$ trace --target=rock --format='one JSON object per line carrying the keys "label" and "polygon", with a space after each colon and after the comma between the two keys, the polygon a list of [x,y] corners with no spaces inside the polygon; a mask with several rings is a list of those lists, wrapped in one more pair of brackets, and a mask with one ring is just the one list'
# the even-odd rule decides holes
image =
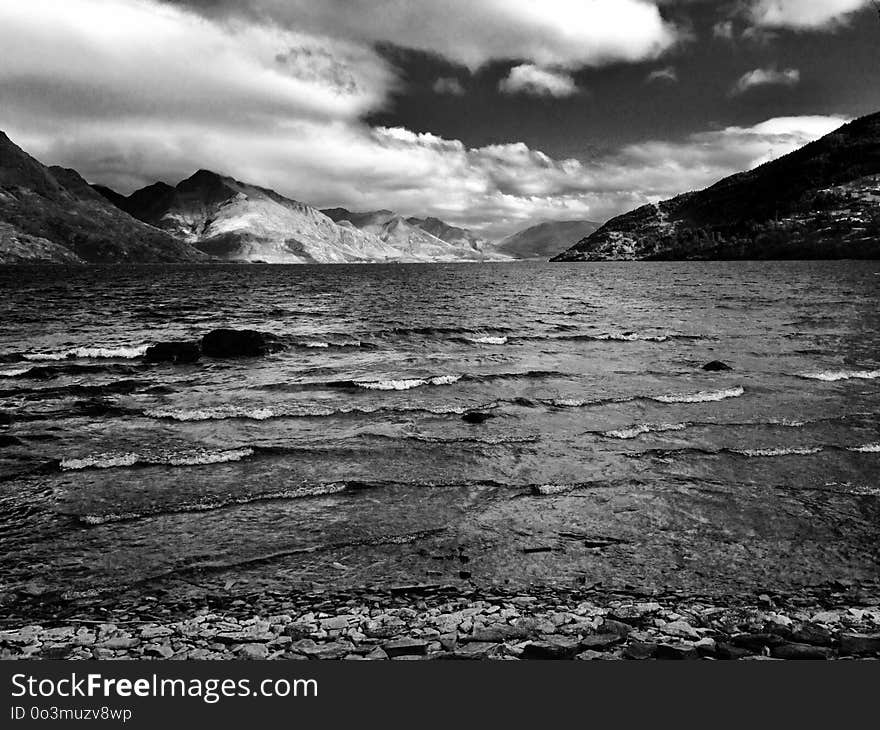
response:
{"label": "rock", "polygon": [[387,660],[389,657],[387,653],[380,647],[377,647],[364,657],[369,660]]}
{"label": "rock", "polygon": [[210,332],[204,336],[201,342],[201,351],[205,356],[217,358],[252,357],[262,356],[281,349],[279,344],[274,336],[252,330],[217,329]]}
{"label": "rock", "polygon": [[352,620],[356,621],[356,617],[352,616],[338,616],[321,620],[321,627],[326,630],[340,630],[348,627]]}
{"label": "rock", "polygon": [[688,623],[679,620],[668,623],[660,627],[662,632],[667,635],[697,641],[702,635]]}
{"label": "rock", "polygon": [[583,661],[604,660],[611,658],[616,658],[615,656],[595,650],[586,650],[574,656],[575,660]]}
{"label": "rock", "polygon": [[98,648],[117,650],[125,650],[133,648],[140,644],[140,640],[132,637],[115,637],[103,641],[98,644]]}
{"label": "rock", "polygon": [[269,654],[269,650],[265,644],[245,644],[238,649],[237,654],[238,658],[251,661],[258,660],[263,660],[267,658]]}
{"label": "rock", "polygon": [[834,641],[833,634],[827,629],[819,625],[809,623],[790,633],[791,640],[797,643],[808,644],[819,646],[832,646]]}
{"label": "rock", "polygon": [[168,644],[151,644],[144,647],[144,654],[157,656],[164,659],[168,659],[174,655],[174,651]]}
{"label": "rock", "polygon": [[474,641],[479,642],[502,643],[506,641],[521,640],[527,638],[528,633],[525,629],[504,624],[494,626],[475,628],[471,635],[461,637],[461,642],[469,642]]}
{"label": "rock", "polygon": [[736,660],[748,657],[752,654],[748,649],[736,646],[730,643],[724,642],[719,642],[716,649],[715,656],[720,659],[729,660]]}
{"label": "rock", "polygon": [[707,637],[699,640],[694,645],[701,657],[710,656],[715,655],[717,648],[717,644],[715,640]]}
{"label": "rock", "polygon": [[53,644],[44,644],[39,651],[41,657],[45,659],[64,659],[74,647],[74,645],[70,643],[55,643]]}
{"label": "rock", "polygon": [[597,650],[606,649],[620,643],[624,639],[618,634],[594,634],[585,636],[580,641],[580,648],[583,650]]}
{"label": "rock", "polygon": [[497,643],[487,642],[469,642],[456,649],[453,656],[457,659],[486,659],[500,654],[501,645]]}
{"label": "rock", "polygon": [[689,660],[698,659],[700,655],[696,648],[693,644],[682,643],[678,644],[661,644],[657,647],[656,658],[666,660]]}
{"label": "rock", "polygon": [[613,633],[625,638],[634,628],[628,624],[608,618],[605,618],[600,627],[600,632],[605,633]]}
{"label": "rock", "polygon": [[778,659],[795,660],[813,660],[830,659],[833,653],[832,650],[828,648],[796,643],[785,643],[778,646],[771,648],[771,656]]}
{"label": "rock", "polygon": [[140,638],[144,640],[148,640],[172,635],[174,633],[172,629],[165,627],[156,626],[154,627],[143,627],[140,634]]}
{"label": "rock", "polygon": [[731,637],[731,643],[739,647],[747,649],[752,653],[761,653],[765,647],[772,647],[777,646],[783,643],[784,639],[778,635],[766,633],[760,633],[756,634],[746,633]]}
{"label": "rock", "polygon": [[835,624],[840,622],[840,612],[834,611],[825,611],[823,612],[818,612],[812,616],[812,621],[815,623],[826,624]]}
{"label": "rock", "polygon": [[462,415],[462,420],[467,423],[476,425],[481,424],[490,419],[495,418],[494,414],[478,411],[469,411]]}
{"label": "rock", "polygon": [[645,660],[653,658],[657,654],[658,646],[656,643],[648,642],[642,642],[636,641],[628,644],[623,651],[623,658],[633,660]]}
{"label": "rock", "polygon": [[532,660],[545,660],[572,659],[580,651],[580,641],[575,638],[557,636],[559,637],[551,637],[546,640],[530,642],[523,647],[522,658]]}
{"label": "rock", "polygon": [[844,655],[863,655],[880,654],[880,634],[869,635],[850,633],[840,634],[839,642],[840,653]]}
{"label": "rock", "polygon": [[420,639],[402,638],[385,643],[382,647],[389,657],[421,655],[427,654],[428,642]]}
{"label": "rock", "polygon": [[702,366],[703,371],[713,372],[731,371],[732,367],[723,362],[719,361],[712,361]]}
{"label": "rock", "polygon": [[152,362],[191,363],[197,361],[201,356],[201,348],[198,342],[172,341],[168,342],[161,342],[148,348],[145,353],[144,360],[148,362]]}

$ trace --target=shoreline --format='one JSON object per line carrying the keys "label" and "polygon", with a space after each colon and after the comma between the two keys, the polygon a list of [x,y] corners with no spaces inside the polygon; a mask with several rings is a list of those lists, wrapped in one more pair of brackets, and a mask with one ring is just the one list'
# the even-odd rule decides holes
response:
{"label": "shoreline", "polygon": [[254,660],[346,659],[350,660],[477,659],[511,660],[544,659],[760,659],[880,659],[880,590],[841,586],[784,595],[763,594],[743,600],[694,596],[683,592],[665,593],[588,589],[577,591],[543,588],[521,593],[469,590],[454,585],[413,585],[379,589],[295,592],[266,591],[172,608],[155,596],[142,596],[139,605],[121,603],[83,618],[60,618],[31,623],[4,621],[0,634],[0,659],[88,659]]}

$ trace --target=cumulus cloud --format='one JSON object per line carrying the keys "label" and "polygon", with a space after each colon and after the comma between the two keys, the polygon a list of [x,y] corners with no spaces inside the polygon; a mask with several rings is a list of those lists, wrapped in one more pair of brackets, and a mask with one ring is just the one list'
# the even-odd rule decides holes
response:
{"label": "cumulus cloud", "polygon": [[30,0],[26,3],[0,3],[0,92],[3,128],[12,139],[44,162],[74,167],[89,179],[127,192],[160,179],[175,183],[203,166],[322,207],[340,205],[353,209],[391,208],[405,215],[431,215],[499,237],[539,219],[605,218],[648,202],[707,184],[807,142],[840,124],[840,118],[775,119],[752,128],[732,128],[702,133],[677,142],[657,141],[634,145],[588,161],[555,159],[522,143],[468,147],[460,141],[398,128],[371,127],[363,121],[365,111],[381,108],[397,79],[378,55],[356,41],[246,22],[227,15],[221,20],[144,0]]}
{"label": "cumulus cloud", "polygon": [[576,82],[570,74],[563,72],[543,69],[531,64],[523,64],[512,68],[507,76],[499,82],[499,90],[507,94],[525,94],[533,96],[540,96],[561,98],[576,95],[579,91]]}
{"label": "cumulus cloud", "polygon": [[646,83],[662,82],[663,83],[678,83],[678,75],[676,69],[672,66],[655,70],[649,73],[646,78]]}
{"label": "cumulus cloud", "polygon": [[213,13],[238,14],[247,13],[255,17],[268,18],[284,26],[371,43],[389,43],[437,54],[473,69],[495,60],[524,60],[538,65],[572,68],[655,58],[677,41],[677,30],[664,20],[656,4],[647,0],[445,0],[274,0],[169,0]]}
{"label": "cumulus cloud", "polygon": [[454,77],[442,77],[435,80],[432,88],[435,93],[443,95],[461,96],[465,94],[465,89],[460,80]]}
{"label": "cumulus cloud", "polygon": [[852,14],[871,5],[870,0],[757,0],[751,4],[750,13],[752,19],[758,26],[785,27],[796,29],[812,29],[832,27],[837,24],[847,21]]}
{"label": "cumulus cloud", "polygon": [[791,87],[797,85],[800,81],[800,70],[791,68],[783,70],[769,69],[756,69],[748,72],[739,78],[731,90],[732,95],[742,94],[755,87],[770,85],[778,85]]}

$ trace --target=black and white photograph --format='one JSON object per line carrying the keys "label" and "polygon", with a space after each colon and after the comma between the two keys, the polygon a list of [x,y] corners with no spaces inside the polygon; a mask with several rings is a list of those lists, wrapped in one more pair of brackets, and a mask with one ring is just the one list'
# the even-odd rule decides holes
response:
{"label": "black and white photograph", "polygon": [[587,661],[596,660],[863,660],[880,658],[880,12],[872,0],[0,0],[0,660],[368,660]]}

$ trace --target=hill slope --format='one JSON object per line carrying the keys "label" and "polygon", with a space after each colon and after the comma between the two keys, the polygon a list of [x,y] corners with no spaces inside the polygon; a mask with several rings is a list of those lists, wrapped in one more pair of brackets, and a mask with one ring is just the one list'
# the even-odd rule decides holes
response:
{"label": "hill slope", "polygon": [[550,221],[533,226],[507,237],[495,245],[495,249],[501,253],[520,259],[537,258],[545,260],[560,253],[600,227],[599,223],[583,220],[572,220],[568,221]]}
{"label": "hill slope", "polygon": [[0,263],[46,262],[69,263],[169,262],[203,260],[204,256],[189,246],[133,218],[113,205],[93,190],[79,174],[72,170],[58,167],[46,167],[15,145],[4,133],[0,132]]}
{"label": "hill slope", "polygon": [[880,113],[856,120],[790,154],[748,172],[733,175],[700,192],[687,193],[658,204],[645,206],[612,220],[559,256],[554,261],[815,258],[880,258]]}

